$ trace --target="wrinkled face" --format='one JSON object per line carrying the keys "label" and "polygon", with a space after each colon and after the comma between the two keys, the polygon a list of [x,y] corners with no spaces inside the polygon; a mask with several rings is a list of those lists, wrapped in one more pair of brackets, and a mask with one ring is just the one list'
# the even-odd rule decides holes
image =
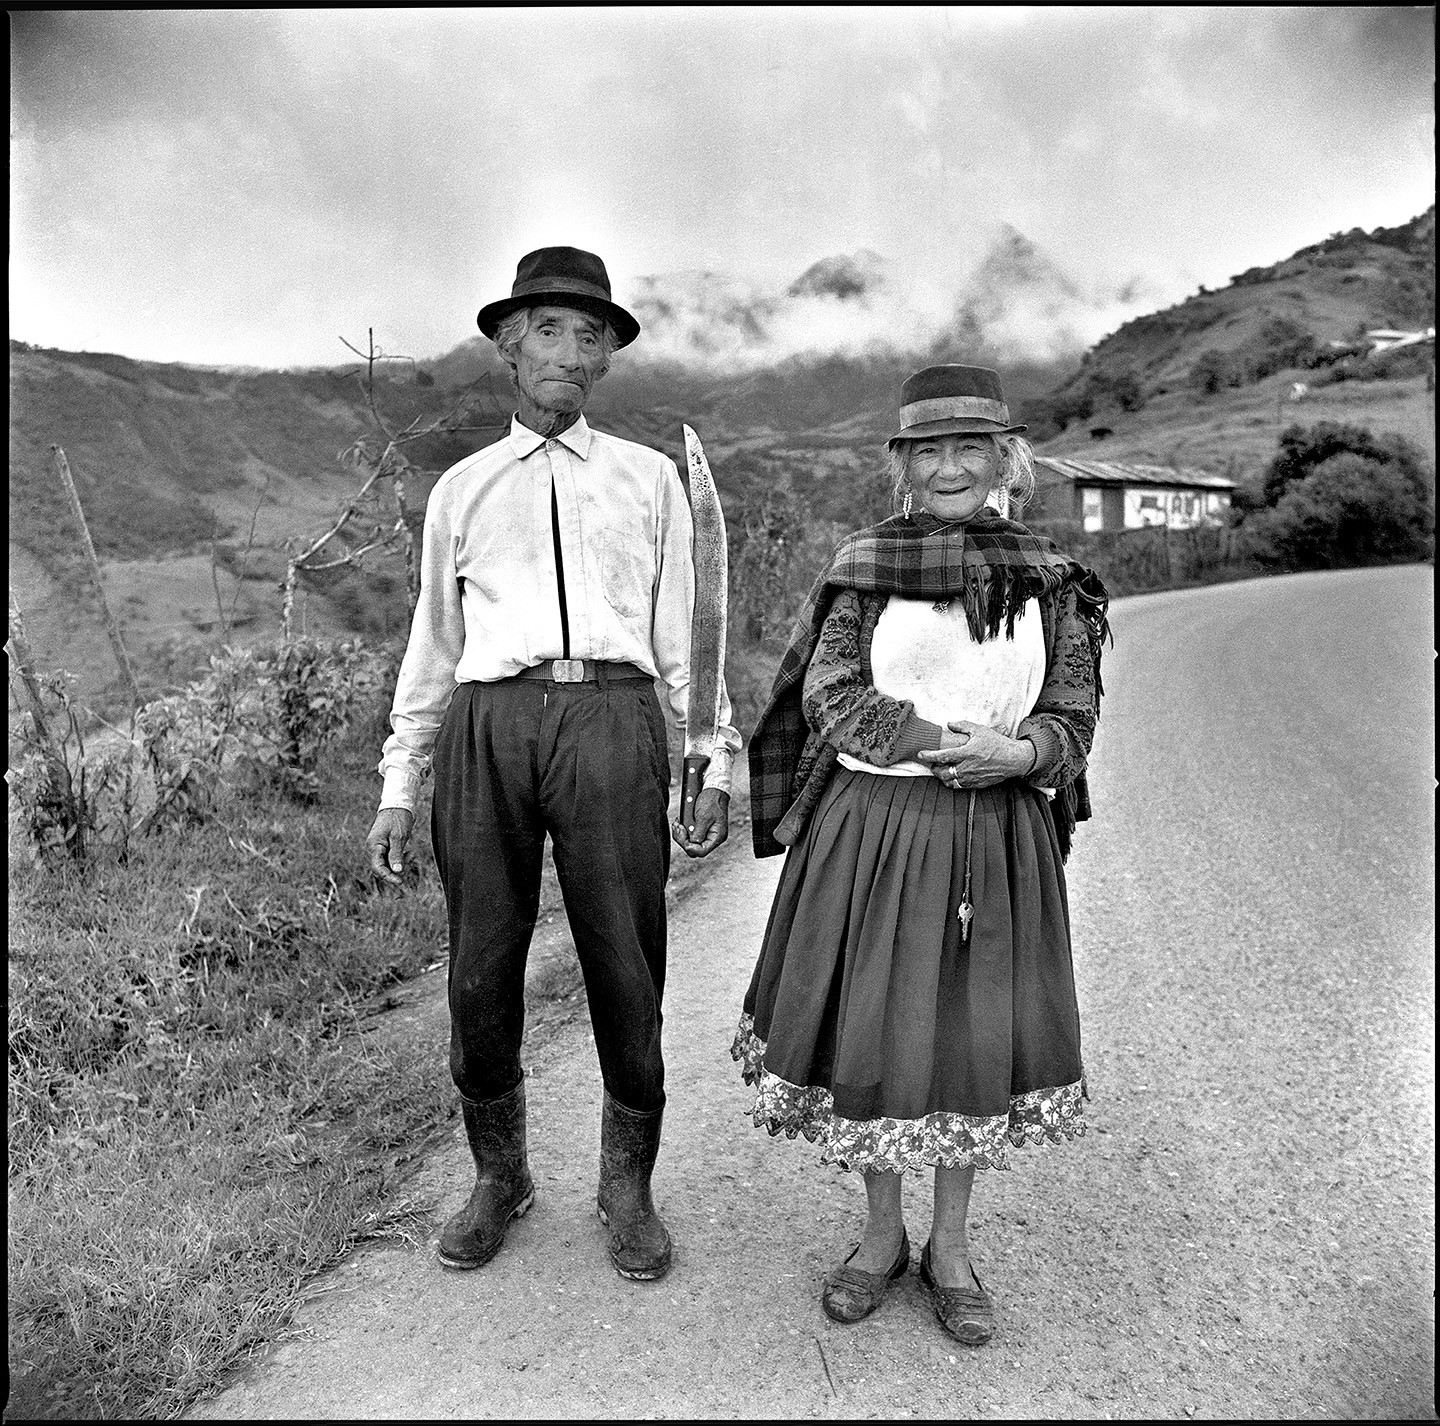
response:
{"label": "wrinkled face", "polygon": [[989,434],[950,434],[914,440],[909,453],[908,478],[917,504],[944,521],[966,521],[979,513],[1001,476],[1001,454],[998,441]]}
{"label": "wrinkled face", "polygon": [[595,380],[605,370],[606,356],[601,336],[604,324],[597,318],[576,309],[554,306],[544,306],[533,309],[527,330],[518,344],[510,348],[520,392],[536,407],[546,412],[569,413],[581,411]]}

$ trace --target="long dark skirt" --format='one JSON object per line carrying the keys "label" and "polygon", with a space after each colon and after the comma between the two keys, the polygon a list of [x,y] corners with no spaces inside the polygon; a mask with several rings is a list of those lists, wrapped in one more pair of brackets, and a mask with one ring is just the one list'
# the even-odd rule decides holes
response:
{"label": "long dark skirt", "polygon": [[[879,775],[837,769],[784,868],[732,1051],[757,1094],[752,1116],[758,1127],[823,1144],[823,1160],[848,1169],[898,1171],[936,1165],[1008,1168],[1007,1147],[1083,1135],[1080,1039],[1064,875],[1054,825],[1042,794],[1016,781],[975,794],[972,849],[966,846],[969,792],[949,790],[936,779]],[[959,915],[969,853],[973,916],[967,939]]]}

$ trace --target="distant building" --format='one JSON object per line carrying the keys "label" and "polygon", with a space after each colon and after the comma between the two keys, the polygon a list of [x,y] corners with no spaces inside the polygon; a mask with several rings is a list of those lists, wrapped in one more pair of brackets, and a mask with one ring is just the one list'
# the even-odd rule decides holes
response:
{"label": "distant building", "polygon": [[1088,532],[1167,526],[1173,529],[1225,522],[1237,482],[1193,468],[1177,468],[1063,457],[1036,456],[1036,497],[1025,513],[1033,518],[1074,519]]}

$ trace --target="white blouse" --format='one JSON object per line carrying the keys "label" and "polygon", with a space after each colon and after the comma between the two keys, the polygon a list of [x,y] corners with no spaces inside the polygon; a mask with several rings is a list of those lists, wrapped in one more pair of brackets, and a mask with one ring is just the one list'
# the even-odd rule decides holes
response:
{"label": "white blouse", "polygon": [[[870,654],[875,688],[893,698],[912,701],[917,715],[942,727],[961,719],[990,727],[1013,739],[1022,720],[1033,710],[1047,672],[1042,620],[1032,597],[1016,619],[1013,641],[1003,635],[977,643],[973,638],[959,597],[940,607],[930,600],[891,597],[876,624]],[[911,759],[885,768],[871,765],[842,752],[838,759],[847,769],[887,775],[932,776],[930,768]]]}

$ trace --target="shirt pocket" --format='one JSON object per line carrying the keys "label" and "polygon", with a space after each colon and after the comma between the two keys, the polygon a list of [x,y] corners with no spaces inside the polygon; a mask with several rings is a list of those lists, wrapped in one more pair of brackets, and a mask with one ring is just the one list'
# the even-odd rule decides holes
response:
{"label": "shirt pocket", "polygon": [[655,578],[655,559],[653,547],[648,540],[629,530],[605,529],[603,537],[601,555],[601,584],[606,602],[620,619],[631,620],[649,617],[652,607]]}

